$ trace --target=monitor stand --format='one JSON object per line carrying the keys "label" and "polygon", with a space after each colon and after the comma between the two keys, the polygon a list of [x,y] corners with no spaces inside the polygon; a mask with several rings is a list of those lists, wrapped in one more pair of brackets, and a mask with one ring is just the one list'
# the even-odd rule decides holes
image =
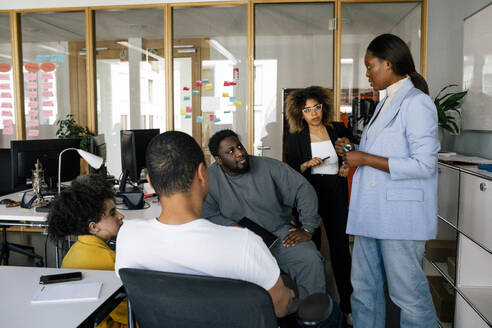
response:
{"label": "monitor stand", "polygon": [[126,191],[126,184],[128,177],[128,171],[125,171],[122,178],[120,182],[119,191],[115,196],[122,198],[126,206],[130,210],[142,209],[144,206],[144,195],[142,191],[135,187],[132,191]]}

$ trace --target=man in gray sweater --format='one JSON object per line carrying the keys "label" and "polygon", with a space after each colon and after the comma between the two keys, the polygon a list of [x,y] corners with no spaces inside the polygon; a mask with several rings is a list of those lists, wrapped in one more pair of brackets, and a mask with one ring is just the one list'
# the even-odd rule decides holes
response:
{"label": "man in gray sweater", "polygon": [[[216,161],[208,168],[210,179],[210,187],[208,195],[203,206],[203,216],[216,224],[225,225],[236,225],[245,216],[275,235],[281,240],[270,249],[280,268],[296,281],[299,293],[299,298],[303,299],[312,294],[325,292],[325,281],[322,257],[311,240],[313,231],[320,225],[320,219],[318,212],[318,200],[314,189],[304,177],[289,166],[274,159],[249,155],[241,143],[236,133],[230,130],[222,130],[213,135],[209,142],[209,148]],[[298,210],[301,228],[294,227],[290,224],[293,206]]]}

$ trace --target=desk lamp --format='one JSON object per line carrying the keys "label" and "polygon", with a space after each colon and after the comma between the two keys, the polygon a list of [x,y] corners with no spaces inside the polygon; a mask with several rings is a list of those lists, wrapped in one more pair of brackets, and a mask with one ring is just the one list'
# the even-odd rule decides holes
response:
{"label": "desk lamp", "polygon": [[60,193],[61,189],[61,158],[63,153],[70,150],[76,150],[81,157],[85,160],[86,160],[89,165],[95,169],[99,169],[102,165],[104,161],[102,157],[97,156],[93,154],[83,150],[75,148],[67,148],[60,152],[58,162],[58,193]]}

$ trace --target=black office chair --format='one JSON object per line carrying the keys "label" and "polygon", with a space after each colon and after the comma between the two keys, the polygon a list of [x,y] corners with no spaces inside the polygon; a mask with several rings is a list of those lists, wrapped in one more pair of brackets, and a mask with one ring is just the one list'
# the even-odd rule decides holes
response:
{"label": "black office chair", "polygon": [[236,328],[277,328],[276,318],[270,295],[263,288],[248,282],[231,279],[162,272],[126,268],[120,270],[119,273],[131,303],[137,321],[141,328],[166,327],[181,328]]}

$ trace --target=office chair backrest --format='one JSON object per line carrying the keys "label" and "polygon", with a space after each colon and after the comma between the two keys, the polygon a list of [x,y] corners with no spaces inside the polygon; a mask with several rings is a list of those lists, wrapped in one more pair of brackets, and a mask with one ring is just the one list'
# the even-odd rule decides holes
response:
{"label": "office chair backrest", "polygon": [[271,298],[267,291],[256,285],[248,282],[231,279],[162,272],[138,269],[120,269],[119,273],[133,307],[136,319],[141,328],[167,327],[180,328],[213,328],[271,328],[278,327]]}

